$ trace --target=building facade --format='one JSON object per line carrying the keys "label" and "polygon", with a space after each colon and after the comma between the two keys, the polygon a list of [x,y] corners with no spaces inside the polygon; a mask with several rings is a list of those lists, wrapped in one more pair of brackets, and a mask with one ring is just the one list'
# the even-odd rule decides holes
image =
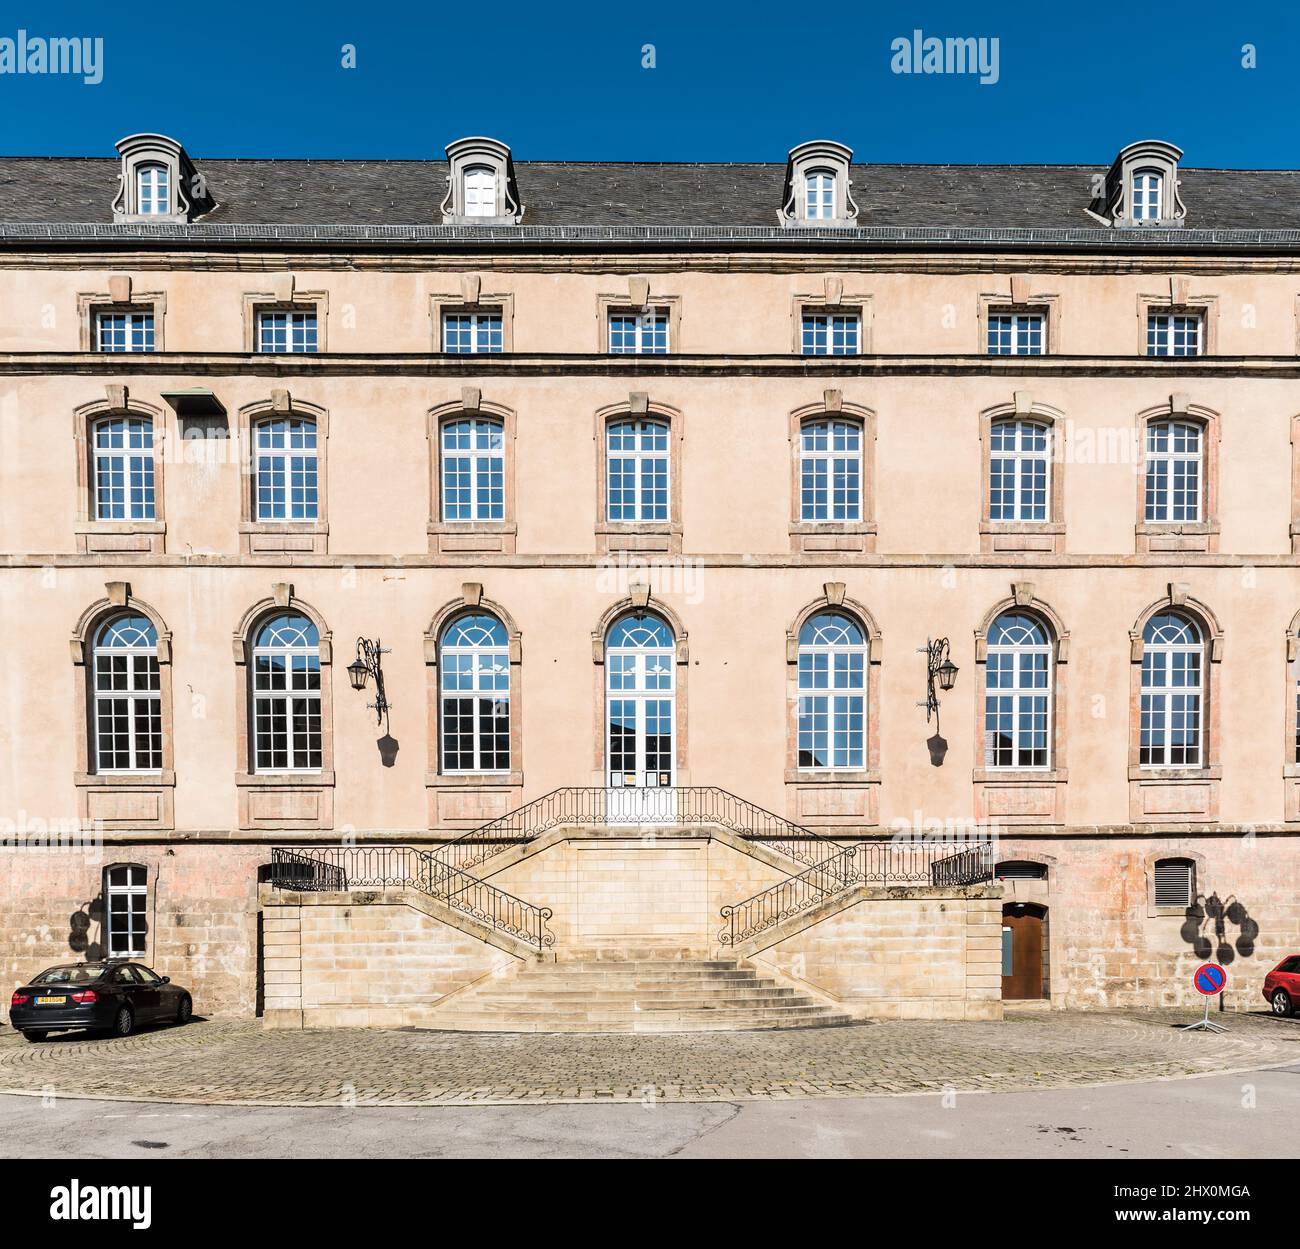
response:
{"label": "building facade", "polygon": [[[858,165],[839,143],[804,143],[781,165],[518,164],[500,142],[460,139],[441,161],[206,161],[159,135],[131,135],[113,158],[0,161],[0,592],[6,713],[0,720],[0,815],[6,817],[0,955],[14,980],[69,957],[127,952],[198,988],[199,1011],[253,1014],[266,999],[264,871],[276,846],[436,846],[567,786],[595,792],[625,820],[676,821],[669,793],[715,787],[844,845],[921,832],[995,838],[1004,998],[1093,1007],[1193,1002],[1190,971],[1207,958],[1229,966],[1228,1002],[1256,1009],[1263,973],[1300,946],[1295,874],[1300,817],[1300,215],[1289,172],[1184,170],[1172,144],[1131,144],[1110,165],[944,168]],[[360,637],[379,642],[389,715],[349,675]],[[956,675],[927,712],[927,644],[944,637]],[[70,828],[89,842],[49,845]]]}

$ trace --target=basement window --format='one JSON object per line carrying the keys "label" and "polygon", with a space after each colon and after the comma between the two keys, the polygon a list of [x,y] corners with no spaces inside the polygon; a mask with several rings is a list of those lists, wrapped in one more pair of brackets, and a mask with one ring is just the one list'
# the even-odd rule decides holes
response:
{"label": "basement window", "polygon": [[1185,908],[1192,905],[1195,895],[1195,864],[1189,859],[1164,859],[1156,862],[1154,869],[1154,899],[1156,907],[1174,907]]}

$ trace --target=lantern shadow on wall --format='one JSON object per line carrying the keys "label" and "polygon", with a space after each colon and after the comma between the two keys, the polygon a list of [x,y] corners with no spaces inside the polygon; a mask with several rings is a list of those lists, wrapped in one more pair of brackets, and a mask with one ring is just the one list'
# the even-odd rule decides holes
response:
{"label": "lantern shadow on wall", "polygon": [[[1246,906],[1232,895],[1224,901],[1215,894],[1198,896],[1195,902],[1187,908],[1180,934],[1183,940],[1190,945],[1196,957],[1204,961],[1212,960],[1224,966],[1231,964],[1237,956],[1248,958],[1253,956],[1260,926],[1248,913]],[[1234,927],[1236,931],[1235,937],[1229,933]]]}

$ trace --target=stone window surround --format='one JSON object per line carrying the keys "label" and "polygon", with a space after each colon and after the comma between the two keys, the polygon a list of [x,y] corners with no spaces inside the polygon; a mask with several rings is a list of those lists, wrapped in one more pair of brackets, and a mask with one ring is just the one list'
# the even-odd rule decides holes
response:
{"label": "stone window surround", "polygon": [[272,275],[270,291],[244,292],[242,296],[242,317],[244,332],[244,353],[260,355],[289,353],[263,353],[258,350],[258,318],[260,313],[282,311],[315,311],[317,324],[317,349],[315,353],[297,353],[302,354],[323,354],[328,351],[328,293],[324,291],[301,291],[297,289],[295,275],[290,272]]}
{"label": "stone window surround", "polygon": [[[464,387],[460,401],[449,401],[428,410],[426,433],[429,450],[430,472],[430,512],[427,526],[429,555],[491,552],[510,555],[515,552],[517,535],[516,484],[517,413],[504,405],[483,401],[479,388]],[[503,432],[504,490],[504,518],[500,520],[446,521],[442,520],[442,427],[451,420],[486,416],[501,422]]]}
{"label": "stone window surround", "polygon": [[[594,440],[597,454],[595,540],[597,553],[603,555],[618,551],[650,552],[667,555],[680,555],[682,547],[682,472],[684,421],[681,411],[667,405],[650,401],[646,392],[632,392],[626,401],[599,409],[595,415]],[[613,422],[627,418],[659,418],[669,425],[669,518],[667,522],[613,521],[608,519],[608,467],[607,428]]]}
{"label": "stone window surround", "polygon": [[650,584],[633,583],[628,586],[629,594],[612,603],[602,614],[591,634],[594,687],[593,715],[594,733],[593,784],[600,788],[606,787],[606,689],[605,644],[610,629],[623,616],[636,612],[655,614],[665,620],[673,631],[675,643],[674,722],[676,778],[675,784],[680,787],[690,785],[689,760],[689,720],[688,711],[689,639],[683,620],[672,607],[653,598]]}
{"label": "stone window surround", "polygon": [[[335,783],[332,719],[332,635],[317,610],[295,596],[292,583],[274,583],[271,596],[258,601],[247,609],[231,637],[235,669],[236,747],[235,782],[238,793],[239,829],[290,830],[321,830],[333,828],[333,791]],[[321,767],[318,771],[257,773],[252,752],[252,680],[251,653],[257,629],[267,617],[280,612],[294,612],[311,619],[319,634],[321,729]],[[313,799],[317,802],[316,815],[303,815],[303,809],[266,817],[253,815],[254,793],[258,791],[268,797],[283,795],[289,805],[296,799]]]}
{"label": "stone window surround", "polygon": [[[70,649],[74,680],[74,724],[77,767],[73,780],[78,796],[79,817],[99,820],[108,829],[122,828],[164,830],[174,829],[173,793],[175,787],[172,690],[172,634],[155,608],[133,594],[129,582],[106,582],[106,596],[91,604],[80,616],[71,634]],[[92,648],[97,631],[107,619],[131,612],[146,617],[156,630],[162,746],[162,767],[157,771],[99,774],[96,769],[92,723],[94,704]],[[156,819],[142,819],[129,803],[142,798],[155,804]],[[121,818],[103,814],[115,801],[124,804]]]}
{"label": "stone window surround", "polygon": [[1037,314],[1044,318],[1044,334],[1043,355],[1060,354],[1062,345],[1061,337],[1062,303],[1060,294],[1035,291],[1033,287],[1041,279],[1025,274],[1011,274],[1008,289],[1002,293],[983,292],[978,295],[977,316],[977,339],[974,350],[977,355],[988,356],[988,325],[992,313]]}
{"label": "stone window surround", "polygon": [[1158,862],[1170,860],[1190,861],[1193,865],[1192,906],[1196,907],[1198,899],[1204,896],[1203,883],[1206,875],[1207,861],[1204,855],[1195,850],[1179,847],[1149,851],[1144,860],[1144,877],[1146,885],[1146,914],[1148,918],[1171,917],[1182,921],[1187,918],[1188,906],[1158,906],[1155,900],[1155,867]]}
{"label": "stone window surround", "polygon": [[[165,549],[166,522],[165,515],[164,448],[168,429],[165,409],[131,398],[126,385],[108,384],[105,399],[83,404],[74,410],[73,433],[76,465],[77,509],[74,532],[78,554],[131,552],[161,554]],[[155,514],[153,519],[100,520],[95,518],[92,433],[95,422],[113,416],[143,417],[152,421]]]}
{"label": "stone window surround", "polygon": [[[784,777],[788,817],[805,826],[846,828],[877,825],[880,778],[880,698],[883,637],[873,616],[864,604],[847,596],[845,582],[825,582],[820,596],[801,607],[786,634],[786,747]],[[799,768],[798,754],[799,687],[798,682],[799,635],[803,626],[812,616],[825,611],[840,612],[855,620],[863,631],[866,650],[865,680],[866,718],[865,768],[859,769],[814,770]],[[836,793],[858,797],[861,814],[814,814],[803,810],[803,800],[829,796]]]}
{"label": "stone window surround", "polygon": [[[682,299],[680,295],[651,292],[649,279],[633,275],[628,278],[627,294],[599,293],[596,298],[596,354],[611,355],[609,347],[609,320],[612,313],[640,315],[653,310],[662,310],[668,314],[668,350],[666,354],[678,354],[681,350]],[[621,356],[633,353],[616,353]]]}
{"label": "stone window surround", "polygon": [[1193,357],[1150,356],[1147,349],[1148,318],[1150,314],[1185,315],[1199,315],[1201,324],[1199,356],[1217,355],[1218,348],[1219,295],[1214,294],[1190,294],[1190,279],[1175,276],[1170,278],[1168,291],[1159,293],[1139,293],[1136,298],[1137,329],[1137,354],[1148,359],[1185,359]]}
{"label": "stone window surround", "polygon": [[873,312],[872,295],[865,293],[845,294],[843,277],[826,274],[822,293],[795,294],[792,299],[791,326],[792,353],[797,356],[803,356],[802,323],[805,314],[840,315],[857,313],[859,321],[859,336],[858,355],[867,355],[873,352]]}
{"label": "stone window surround", "polygon": [[[301,553],[324,554],[328,553],[328,456],[329,414],[326,408],[292,398],[288,390],[272,390],[269,400],[257,400],[240,408],[237,415],[237,433],[240,456],[240,546],[242,554],[282,554],[288,557]],[[316,422],[317,448],[317,518],[313,521],[260,521],[255,519],[255,498],[256,484],[254,432],[259,423],[267,418],[307,416]]]}
{"label": "stone window surround", "polygon": [[[115,145],[121,158],[118,185],[112,204],[114,221],[133,223],[186,223],[215,206],[203,180],[179,141],[160,134],[143,133],[125,137]],[[168,172],[169,212],[164,214],[143,214],[139,212],[136,170],[145,165],[162,165]]]}
{"label": "stone window surround", "polygon": [[[1186,211],[1181,199],[1177,165],[1184,152],[1172,144],[1158,140],[1142,140],[1129,145],[1120,151],[1107,173],[1101,203],[1093,203],[1101,212],[1090,210],[1090,214],[1109,225],[1136,228],[1164,228],[1181,225]],[[1154,169],[1162,175],[1161,218],[1148,221],[1132,221],[1130,199],[1133,173],[1143,169]]]}
{"label": "stone window surround", "polygon": [[[982,411],[979,420],[981,454],[980,511],[980,548],[983,553],[1022,551],[1059,554],[1064,553],[1066,541],[1065,512],[1066,421],[1064,411],[1034,400],[1029,391],[1015,391],[1012,402],[995,405]],[[993,423],[1009,418],[1029,420],[1047,427],[1049,436],[1048,463],[1049,478],[1048,519],[1044,521],[995,521],[991,519],[991,436]]]}
{"label": "stone window surround", "polygon": [[1043,956],[1044,998],[1061,1002],[1064,996],[1064,977],[1053,978],[1052,968],[1064,964],[1062,925],[1052,923],[1052,902],[1058,888],[1059,872],[1059,861],[1057,857],[1034,849],[1024,849],[1024,843],[1016,843],[1013,850],[1007,851],[1004,843],[999,861],[1014,860],[1039,864],[1046,869],[1046,878],[1041,880],[1009,880],[1000,882],[1004,891],[1001,913],[1005,914],[1006,907],[1020,903],[1043,908],[1044,940]]}
{"label": "stone window surround", "polygon": [[[443,224],[492,225],[515,225],[522,220],[525,209],[519,197],[510,147],[499,141],[481,136],[472,136],[453,141],[444,148],[448,163],[446,192],[439,206]],[[495,172],[496,214],[491,216],[471,216],[466,213],[464,182],[466,171],[476,166],[486,166]]]}
{"label": "stone window surround", "polygon": [[[856,225],[859,209],[853,198],[851,172],[853,150],[833,140],[814,140],[799,144],[789,151],[785,173],[783,200],[778,213],[779,224],[789,227],[839,227]],[[805,177],[808,173],[825,169],[834,175],[836,217],[810,220],[806,215]]]}
{"label": "stone window surround", "polygon": [[[1219,547],[1220,459],[1221,421],[1219,413],[1202,405],[1190,403],[1185,392],[1170,395],[1168,403],[1143,410],[1137,415],[1137,508],[1135,530],[1135,552],[1142,553],[1173,551],[1216,553]],[[1188,420],[1202,427],[1202,520],[1198,522],[1148,522],[1145,518],[1145,502],[1147,447],[1147,427],[1152,421]]]}
{"label": "stone window surround", "polygon": [[153,316],[154,342],[154,354],[165,352],[165,330],[166,293],[159,291],[135,291],[131,275],[113,273],[108,276],[108,291],[78,292],[77,299],[79,331],[79,349],[84,352],[97,352],[96,318],[101,313],[151,312]]}
{"label": "stone window surround", "polygon": [[[1130,692],[1128,713],[1129,733],[1128,770],[1131,823],[1212,822],[1217,819],[1219,790],[1222,779],[1220,718],[1221,671],[1224,646],[1223,627],[1205,603],[1191,597],[1186,583],[1169,582],[1166,594],[1147,607],[1138,617],[1130,634]],[[1140,710],[1144,628],[1153,615],[1169,610],[1182,611],[1196,621],[1202,632],[1206,662],[1203,666],[1201,722],[1202,765],[1194,768],[1167,768],[1145,767],[1140,764],[1141,728]],[[1194,815],[1182,814],[1175,820],[1144,812],[1141,790],[1156,785],[1169,789],[1188,787],[1208,787],[1208,801],[1205,811]]]}
{"label": "stone window surround", "polygon": [[[854,402],[845,402],[839,389],[826,389],[820,403],[807,404],[792,411],[788,419],[788,434],[790,467],[790,504],[788,529],[791,551],[797,553],[836,551],[871,553],[875,552],[878,527],[875,516],[877,418],[874,410]],[[859,521],[804,521],[802,516],[801,438],[803,426],[810,420],[844,417],[857,423],[861,429],[861,515]]]}
{"label": "stone window surround", "polygon": [[[467,582],[462,585],[461,595],[444,604],[434,615],[422,638],[427,690],[427,732],[428,752],[425,785],[429,798],[430,828],[437,827],[443,822],[438,813],[438,790],[481,791],[485,794],[506,790],[509,798],[506,810],[520,805],[524,779],[522,744],[522,642],[519,628],[511,614],[500,604],[484,596],[482,583]],[[508,772],[443,772],[441,760],[441,700],[439,652],[441,639],[448,626],[459,617],[480,612],[494,616],[507,631],[510,691],[510,768]]]}
{"label": "stone window surround", "polygon": [[[514,352],[513,324],[514,320],[514,295],[510,292],[483,292],[479,275],[464,275],[461,279],[461,290],[459,294],[447,292],[429,294],[429,303],[433,353],[440,355],[449,355],[444,350],[443,325],[444,316],[449,313],[500,314],[502,322],[502,355]],[[458,356],[471,353],[450,353]]]}
{"label": "stone window surround", "polygon": [[138,954],[118,956],[150,965],[153,961],[151,954],[156,914],[156,897],[154,893],[158,876],[158,869],[137,860],[115,860],[100,867],[97,893],[87,910],[92,921],[98,915],[100,926],[100,942],[105,958],[113,957],[111,953],[109,876],[112,871],[123,868],[133,868],[145,871],[146,889],[146,912],[149,921],[146,926],[143,951]]}
{"label": "stone window surround", "polygon": [[[1036,596],[1033,582],[1012,582],[1011,595],[992,606],[975,632],[976,685],[974,699],[976,752],[980,760],[972,771],[978,819],[994,819],[1002,825],[1064,824],[1066,786],[1068,782],[1067,743],[1068,686],[1070,634],[1060,616],[1050,604]],[[1049,767],[1044,769],[986,768],[982,762],[985,727],[985,699],[989,630],[1001,614],[1021,611],[1042,622],[1052,643],[1049,716],[1051,724]],[[1038,791],[1047,785],[1053,787],[1050,815],[1020,815],[1002,810],[990,815],[990,800],[1015,797],[1013,791]]]}
{"label": "stone window surround", "polygon": [[1296,698],[1297,682],[1300,678],[1300,611],[1296,612],[1289,623],[1285,637],[1285,661],[1284,672],[1285,684],[1283,726],[1283,771],[1285,798],[1284,819],[1288,822],[1300,822],[1300,762],[1296,756]]}
{"label": "stone window surround", "polygon": [[1290,434],[1292,459],[1291,474],[1291,517],[1289,530],[1292,554],[1300,554],[1300,413],[1291,417]]}

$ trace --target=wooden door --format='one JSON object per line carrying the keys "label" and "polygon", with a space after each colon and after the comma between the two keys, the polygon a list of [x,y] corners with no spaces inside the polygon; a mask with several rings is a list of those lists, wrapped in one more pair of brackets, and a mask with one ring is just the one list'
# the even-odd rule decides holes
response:
{"label": "wooden door", "polygon": [[1042,999],[1043,993],[1042,950],[1044,917],[1040,910],[1027,907],[1005,906],[1003,910],[1003,961],[1002,996],[1004,1000]]}

